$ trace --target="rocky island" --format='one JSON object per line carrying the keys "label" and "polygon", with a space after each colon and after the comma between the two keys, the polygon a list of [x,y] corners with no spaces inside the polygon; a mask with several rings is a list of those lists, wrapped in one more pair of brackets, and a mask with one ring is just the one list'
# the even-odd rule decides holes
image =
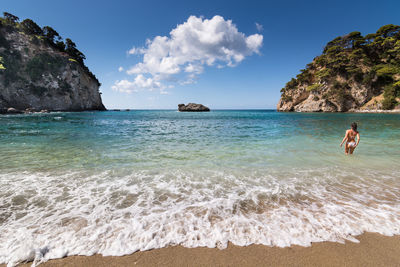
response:
{"label": "rocky island", "polygon": [[73,111],[96,110],[105,110],[99,90],[100,84],[95,76],[84,63],[85,55],[76,48],[76,44],[68,38],[64,41],[56,31],[48,26],[42,28],[28,18],[19,23],[19,18],[4,11],[4,17],[0,18],[0,113],[17,113],[21,111],[31,112],[36,111]]}
{"label": "rocky island", "polygon": [[184,104],[179,104],[178,107],[178,111],[183,112],[209,112],[210,110],[209,108],[201,104],[191,103],[190,103],[186,105]]}
{"label": "rocky island", "polygon": [[302,70],[296,77],[291,79],[281,91],[281,97],[277,106],[277,111],[320,112],[335,112],[358,111],[370,112],[386,110],[400,110],[400,26],[390,24],[382,27],[375,33],[362,36],[360,32],[352,32],[346,35],[338,37],[331,41],[325,46],[322,55],[318,56]]}

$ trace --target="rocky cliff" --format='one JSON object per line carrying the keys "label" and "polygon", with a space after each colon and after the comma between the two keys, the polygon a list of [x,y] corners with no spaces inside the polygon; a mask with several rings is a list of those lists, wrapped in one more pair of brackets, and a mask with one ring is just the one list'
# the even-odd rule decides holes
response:
{"label": "rocky cliff", "polygon": [[105,110],[99,90],[100,84],[96,78],[83,63],[84,56],[70,39],[66,39],[66,44],[61,41],[61,37],[52,28],[47,26],[42,29],[29,19],[19,23],[17,17],[5,12],[5,17],[0,19],[0,110],[4,111],[11,107],[21,110],[29,109],[33,110],[66,111],[101,110]]}
{"label": "rocky cliff", "polygon": [[324,49],[322,55],[317,57],[303,69],[296,77],[291,79],[281,91],[282,95],[277,106],[278,111],[321,112],[370,111],[400,109],[400,26],[390,24],[382,27],[375,33],[362,36],[360,32],[353,32],[347,35],[338,37],[328,43]]}

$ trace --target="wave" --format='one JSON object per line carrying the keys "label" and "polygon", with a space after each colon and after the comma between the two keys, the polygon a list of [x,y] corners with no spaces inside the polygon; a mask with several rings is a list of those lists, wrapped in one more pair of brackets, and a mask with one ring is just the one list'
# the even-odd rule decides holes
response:
{"label": "wave", "polygon": [[359,242],[353,237],[364,232],[375,232],[385,235],[400,234],[400,186],[399,171],[392,170],[382,171],[360,170],[354,171],[348,168],[331,167],[316,169],[259,170],[255,171],[169,170],[145,170],[141,171],[111,170],[98,173],[89,170],[66,173],[52,173],[29,172],[0,174],[1,187],[0,198],[0,263],[7,263],[12,266],[21,261],[33,260],[35,264],[51,259],[72,255],[90,255],[97,254],[119,256],[135,252],[178,244],[187,247],[216,247],[222,249],[227,247],[228,242],[241,246],[256,244],[283,247],[294,245],[309,246],[313,242],[329,241],[340,242],[347,240]]}

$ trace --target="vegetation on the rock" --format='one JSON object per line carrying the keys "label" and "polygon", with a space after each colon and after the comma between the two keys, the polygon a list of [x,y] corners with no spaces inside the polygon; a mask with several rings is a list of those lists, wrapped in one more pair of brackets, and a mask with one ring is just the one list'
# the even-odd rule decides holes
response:
{"label": "vegetation on the rock", "polygon": [[[300,72],[296,77],[291,79],[281,91],[282,95],[280,105],[293,101],[296,94],[299,95],[300,90],[321,97],[309,97],[315,101],[322,99],[329,99],[338,106],[344,105],[337,110],[344,111],[350,108],[359,107],[363,105],[373,97],[384,93],[384,99],[382,103],[382,109],[392,109],[397,105],[400,94],[400,26],[391,24],[382,27],[375,33],[362,36],[360,32],[352,32],[346,35],[338,37],[327,43],[321,55],[317,57],[303,69]],[[358,88],[367,88],[365,98],[354,99],[354,92],[352,95],[351,90],[355,86]]]}
{"label": "vegetation on the rock", "polygon": [[95,110],[105,110],[99,90],[100,83],[84,64],[85,57],[83,53],[77,49],[76,45],[70,38],[63,39],[51,26],[40,27],[30,19],[26,19],[20,22],[17,16],[5,12],[4,17],[0,17],[0,113],[17,113],[12,110],[17,110],[19,113],[26,110],[72,111]]}
{"label": "vegetation on the rock", "polygon": [[[42,28],[36,24],[32,19],[26,19],[20,22],[18,17],[10,13],[4,12],[2,17],[0,17],[0,28],[4,28],[8,33],[15,32],[22,32],[30,36],[31,36],[33,42],[38,45],[43,42],[60,52],[66,53],[80,65],[90,77],[97,81],[100,86],[99,80],[95,76],[88,68],[84,63],[85,55],[81,51],[76,48],[76,44],[70,39],[66,38],[64,42],[62,37],[52,28],[49,26],[45,26]],[[0,47],[9,48],[10,46],[9,42],[3,37],[5,36],[0,35]],[[9,67],[13,62],[7,62],[8,58],[6,58],[4,63],[0,63],[5,68]],[[35,76],[34,71],[30,72]]]}

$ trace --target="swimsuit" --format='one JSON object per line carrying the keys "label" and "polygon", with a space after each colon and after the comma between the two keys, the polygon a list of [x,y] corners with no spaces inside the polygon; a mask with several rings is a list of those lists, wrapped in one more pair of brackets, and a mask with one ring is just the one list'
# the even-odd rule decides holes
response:
{"label": "swimsuit", "polygon": [[356,142],[354,141],[350,141],[352,142],[348,142],[347,145],[350,147],[355,147],[356,146]]}
{"label": "swimsuit", "polygon": [[354,135],[350,135],[350,134],[349,132],[349,137],[353,137],[350,139],[354,139],[351,141],[347,141],[347,142],[348,147],[354,147],[352,148],[356,147],[355,137],[359,133],[352,130],[351,131],[352,133],[356,133]]}

